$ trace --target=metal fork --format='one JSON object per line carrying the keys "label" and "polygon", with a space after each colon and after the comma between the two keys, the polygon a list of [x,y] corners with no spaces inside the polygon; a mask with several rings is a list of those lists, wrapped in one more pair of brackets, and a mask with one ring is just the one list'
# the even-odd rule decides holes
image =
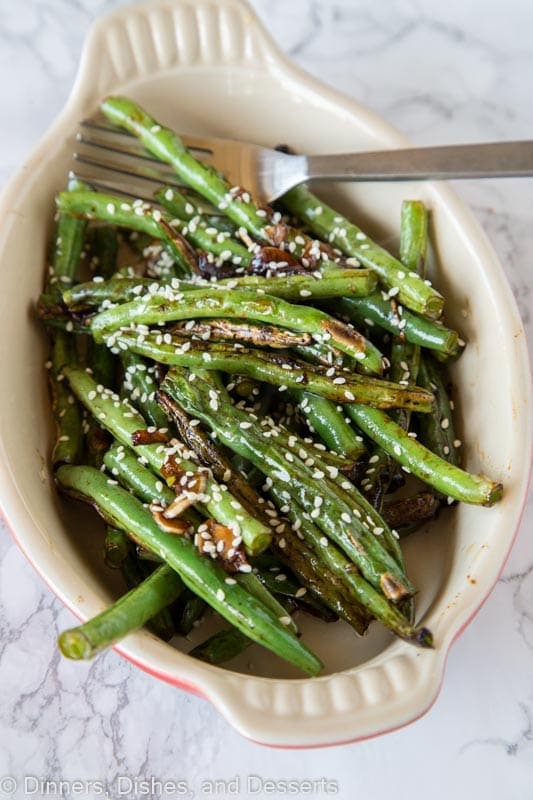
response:
{"label": "metal fork", "polygon": [[[218,138],[183,135],[182,140],[198,158],[215,166],[235,185],[244,187],[262,202],[271,202],[293,187],[305,181],[329,179],[345,181],[372,181],[533,176],[533,141],[503,142],[328,155],[292,155],[248,143]],[[163,184],[183,188],[173,169],[152,157],[136,138],[112,127],[102,118],[97,117],[82,122],[77,138],[75,175],[102,189],[145,197]],[[128,178],[128,191],[124,191],[124,182]]]}

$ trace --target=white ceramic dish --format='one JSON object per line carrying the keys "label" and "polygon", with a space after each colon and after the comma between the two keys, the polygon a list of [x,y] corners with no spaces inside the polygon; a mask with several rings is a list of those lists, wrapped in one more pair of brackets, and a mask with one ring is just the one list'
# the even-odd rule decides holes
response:
{"label": "white ceramic dish", "polygon": [[[65,109],[4,193],[1,204],[0,259],[4,287],[0,300],[0,354],[3,376],[10,375],[10,391],[0,395],[0,474],[3,511],[21,548],[52,589],[82,619],[96,614],[114,597],[119,589],[101,566],[94,535],[95,519],[86,511],[66,509],[55,495],[47,462],[51,436],[44,374],[45,340],[30,311],[42,285],[44,252],[51,225],[54,192],[63,187],[78,120],[92,112],[104,94],[121,92],[137,99],[158,117],[182,131],[232,136],[270,145],[283,141],[302,151],[319,152],[402,146],[406,140],[376,116],[308,76],[284,60],[244,2],[237,0],[156,0],[145,5],[127,7],[99,21],[88,38],[77,81]],[[430,205],[438,264],[434,268],[437,283],[449,299],[447,321],[461,328],[470,345],[452,372],[459,389],[459,425],[465,444],[466,467],[484,471],[505,483],[505,499],[492,510],[464,506],[445,512],[427,535],[416,535],[405,546],[410,573],[420,592],[417,614],[435,632],[436,650],[424,652],[392,639],[375,625],[363,641],[339,624],[327,628],[311,621],[303,634],[326,662],[327,674],[319,679],[295,679],[289,668],[258,648],[229,671],[201,664],[142,630],[128,638],[116,649],[140,667],[162,679],[207,697],[242,734],[260,742],[281,746],[314,746],[355,740],[385,732],[416,719],[430,707],[438,694],[450,645],[487,597],[504,563],[519,523],[530,467],[531,401],[525,338],[514,300],[494,253],[471,214],[446,186],[434,184],[366,185],[324,189],[325,194],[356,215],[370,231],[394,246],[402,198],[420,196]]]}

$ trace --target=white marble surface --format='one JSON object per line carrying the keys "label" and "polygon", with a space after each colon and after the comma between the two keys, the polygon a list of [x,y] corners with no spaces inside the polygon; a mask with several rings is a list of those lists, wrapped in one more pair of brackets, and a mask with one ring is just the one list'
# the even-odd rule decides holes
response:
{"label": "white marble surface", "polygon": [[[200,797],[200,781],[255,774],[267,778],[323,778],[338,781],[338,797],[355,800],[359,797],[444,800],[476,797],[529,800],[533,795],[533,546],[529,535],[533,525],[533,503],[530,497],[520,533],[504,574],[486,605],[452,650],[442,692],[431,712],[412,726],[377,740],[319,751],[275,752],[240,739],[206,702],[162,684],[131,666],[111,651],[90,665],[66,663],[56,652],[55,634],[73,620],[21,556],[4,527],[0,531],[0,776],[11,776],[20,783],[16,793],[0,778],[0,796],[100,797],[98,784],[84,794],[64,786],[62,796],[36,789],[35,778],[24,788],[23,775],[52,780],[100,781],[110,786],[110,796],[143,797],[143,785],[127,794],[128,782],[116,783],[119,776],[187,781]],[[533,46],[531,42],[533,6],[529,0],[507,0],[506,4],[428,0],[253,0],[253,4],[284,49],[302,66],[376,110],[420,143],[531,137],[533,130]],[[120,0],[0,0],[0,99],[1,115],[0,186],[4,184],[60,109],[71,86],[84,35],[93,17],[121,4]],[[533,236],[533,180],[461,184],[458,188],[482,222],[500,256],[521,308],[531,349],[533,334],[531,307]],[[248,795],[242,785],[238,794],[219,792],[218,797]],[[261,791],[256,797],[282,797]]]}

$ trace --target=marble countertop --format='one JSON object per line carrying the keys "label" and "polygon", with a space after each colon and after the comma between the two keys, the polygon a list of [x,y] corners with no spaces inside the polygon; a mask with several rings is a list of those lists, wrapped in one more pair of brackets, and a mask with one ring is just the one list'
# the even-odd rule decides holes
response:
{"label": "marble countertop", "polygon": [[[11,776],[20,784],[16,791],[0,777],[0,796],[100,797],[97,786],[84,795],[65,789],[57,795],[36,784],[37,779],[94,781],[116,786],[120,775],[124,797],[148,796],[142,785],[130,786],[127,779],[182,780],[198,790],[202,780],[232,781],[236,776],[258,775],[263,778],[326,779],[338,782],[338,797],[354,800],[358,797],[445,800],[475,797],[531,800],[533,788],[533,572],[533,499],[530,495],[518,539],[501,578],[485,606],[451,651],[442,692],[429,714],[411,726],[373,741],[318,751],[272,751],[241,739],[207,702],[155,681],[110,651],[89,665],[61,660],[55,645],[56,632],[72,623],[72,617],[33,572],[0,522],[0,776]],[[533,81],[533,5],[527,0],[507,0],[504,8],[481,0],[442,3],[435,0],[291,0],[252,0],[252,4],[283,48],[297,63],[375,110],[420,144],[531,137],[533,129],[531,88]],[[120,0],[0,0],[0,101],[1,113],[0,187],[4,185],[65,102],[73,79],[83,39],[92,18],[122,4]],[[500,257],[519,304],[532,350],[533,180],[467,182],[456,187],[480,219]],[[247,796],[244,787],[231,782],[218,797]],[[258,798],[283,796],[258,792]],[[318,790],[313,797],[330,796]]]}

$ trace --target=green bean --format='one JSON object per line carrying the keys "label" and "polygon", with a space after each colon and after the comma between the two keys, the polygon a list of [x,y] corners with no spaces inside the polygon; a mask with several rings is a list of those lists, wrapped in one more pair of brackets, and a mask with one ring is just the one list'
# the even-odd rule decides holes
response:
{"label": "green bean", "polygon": [[183,236],[198,249],[214,255],[220,264],[226,261],[231,261],[235,266],[246,268],[250,265],[253,255],[250,250],[232,237],[232,232],[222,229],[218,219],[215,224],[207,215],[201,213],[198,207],[186,196],[169,187],[164,187],[153,195],[156,200],[164,206],[173,218],[173,224],[179,227]]}
{"label": "green bean", "polygon": [[[41,298],[40,304],[45,305],[49,302],[56,302],[60,297],[61,291],[72,284],[75,279],[83,248],[87,223],[82,220],[75,220],[64,214],[59,214],[55,237],[52,263],[46,283],[44,294]],[[76,181],[70,181],[67,193],[72,193],[83,188],[83,184]]]}
{"label": "green bean", "polygon": [[[421,356],[420,349],[417,345],[395,338],[391,347],[391,366],[388,375],[390,380],[404,386],[412,386],[417,385]],[[405,430],[409,430],[411,413],[406,409],[398,410],[394,411],[391,415]]]}
{"label": "green bean", "polygon": [[175,278],[160,278],[157,283],[148,278],[137,278],[115,277],[103,282],[93,280],[73,286],[64,293],[64,302],[73,311],[81,311],[97,307],[106,301],[113,303],[132,301],[143,289],[146,293],[155,285],[168,286],[179,292],[197,291],[202,288],[208,288],[212,292],[227,289],[249,290],[290,301],[300,302],[346,296],[359,297],[368,295],[375,289],[376,277],[368,270],[360,269],[342,270],[338,269],[325,273],[302,273],[279,276],[245,275],[211,281],[202,278],[193,281],[179,280]]}
{"label": "green bean", "polygon": [[[138,456],[132,448],[115,442],[107,451],[103,460],[106,467],[114,478],[118,479],[121,484],[133,490],[136,495],[147,504],[155,502],[164,506],[170,505],[175,498],[175,493],[167,484],[160,480],[159,476],[150,470],[145,468],[146,459],[142,456]],[[188,508],[184,514],[184,518],[188,519],[193,510]],[[199,524],[202,518],[198,515],[194,520],[195,525]]]}
{"label": "green bean", "polygon": [[240,584],[244,588],[268,609],[278,618],[284,617],[284,624],[297,635],[298,631],[296,624],[284,607],[260,580],[254,572],[239,574],[236,579]]}
{"label": "green bean", "polygon": [[402,202],[401,217],[400,260],[409,271],[418,275],[423,279],[425,278],[428,243],[428,212],[423,202],[414,200],[406,200]]}
{"label": "green bean", "polygon": [[338,403],[356,402],[369,403],[379,408],[406,407],[423,413],[432,410],[434,401],[432,394],[416,387],[408,389],[384,380],[326,369],[318,366],[313,367],[288,355],[279,356],[256,349],[241,347],[237,350],[228,344],[191,341],[184,342],[179,338],[154,329],[140,332],[136,330],[110,333],[106,340],[109,347],[118,350],[129,350],[164,364],[200,369],[206,368],[244,375],[279,387],[282,391],[288,388],[297,389],[305,386],[308,391]]}
{"label": "green bean", "polygon": [[398,301],[410,309],[434,319],[440,317],[444,302],[443,298],[430,284],[419,277],[416,272],[405,269],[404,265],[366,235],[359,228],[315,196],[305,186],[298,186],[288,192],[283,198],[283,204],[293,213],[305,221],[315,233],[350,257],[354,257],[365,266],[375,271],[384,285],[398,297]]}
{"label": "green bean", "polygon": [[[124,399],[120,400],[118,396],[107,389],[98,385],[88,373],[80,369],[70,368],[64,371],[74,392],[80,401],[100,422],[103,426],[125,446],[131,446],[131,436],[140,429],[146,428],[146,424],[142,416]],[[240,503],[228,492],[222,491],[219,485],[206,475],[205,507],[210,515],[242,535],[245,546],[251,554],[257,554],[267,547],[270,541],[270,532],[242,507]],[[137,445],[136,452],[148,461],[152,468],[160,474],[169,450],[162,445]],[[179,459],[183,470],[196,472],[199,468],[185,457]],[[237,522],[236,513],[242,518]],[[169,451],[175,450],[173,445]]]}
{"label": "green bean", "polygon": [[381,356],[375,347],[368,342],[355,330],[313,307],[292,304],[270,295],[258,295],[246,290],[222,289],[215,292],[210,288],[181,292],[168,286],[159,294],[155,294],[132,301],[98,313],[91,321],[91,331],[96,341],[101,342],[112,332],[126,326],[130,327],[134,324],[156,324],[188,319],[213,318],[243,319],[268,323],[313,335],[319,340],[334,346],[353,357],[369,371],[379,373],[381,369]]}
{"label": "green bean", "polygon": [[295,573],[302,584],[312,593],[313,597],[328,607],[331,611],[344,620],[358,633],[362,635],[367,629],[370,619],[365,609],[353,597],[349,597],[340,581],[334,576],[325,572],[323,559],[310,548],[289,526],[286,526],[281,539],[274,538],[272,548],[281,561]]}
{"label": "green bean", "polygon": [[288,576],[284,570],[274,572],[266,570],[260,570],[257,574],[260,581],[272,594],[287,598],[298,606],[301,606],[310,613],[317,617],[329,622],[336,620],[338,618],[336,614],[329,609],[323,602],[316,598],[303,586],[294,577]]}
{"label": "green bean", "polygon": [[130,553],[132,548],[130,538],[121,530],[108,526],[106,532],[104,543],[104,563],[113,570],[121,567]]}
{"label": "green bean", "polygon": [[[345,500],[338,488],[322,471],[309,467],[300,458],[296,449],[289,460],[282,448],[277,447],[270,433],[257,430],[247,414],[224,402],[224,414],[214,412],[209,405],[208,393],[213,391],[198,375],[192,384],[176,370],[170,370],[161,387],[172,396],[179,397],[179,401],[190,413],[194,413],[214,430],[224,444],[247,458],[272,479],[286,483],[289,490],[297,495],[304,506],[317,510],[317,522],[327,534],[342,547],[371,583],[397,599],[412,591],[412,587],[395,561],[379,542],[375,530],[382,534],[383,527],[361,521],[362,513],[358,510],[354,513],[353,502]],[[315,506],[316,490],[315,483],[317,479],[321,481],[321,505]],[[340,527],[339,518],[348,520]]]}
{"label": "green bean", "polygon": [[215,634],[199,645],[193,648],[189,653],[190,656],[213,665],[219,665],[228,662],[242,653],[252,642],[249,637],[234,628],[220,631]]}
{"label": "green bean", "polygon": [[[247,192],[233,186],[215,169],[198,160],[189,152],[175,132],[159,124],[141,108],[129,99],[122,97],[109,97],[101,104],[101,109],[111,122],[127,130],[140,139],[148,151],[164,162],[171,164],[178,175],[183,181],[229,217],[238,227],[237,233],[248,245],[249,239],[248,234],[275,247],[286,240],[287,248],[290,252],[293,246],[296,249],[301,233],[282,226],[282,242],[278,242],[280,226],[276,223],[277,217],[269,208],[259,208]],[[314,243],[303,237],[312,251]],[[254,242],[250,242],[250,249],[254,252],[257,246]],[[323,262],[322,267],[334,266]]]}
{"label": "green bean", "polygon": [[52,407],[56,428],[55,442],[52,454],[52,463],[54,468],[63,463],[78,463],[81,457],[83,445],[82,418],[81,410],[65,379],[63,371],[66,365],[75,363],[76,359],[74,340],[65,333],[58,331],[55,336],[50,364],[49,379],[52,401]]}
{"label": "green bean", "polygon": [[434,518],[440,506],[440,502],[433,492],[423,491],[416,494],[393,501],[385,505],[383,510],[383,514],[389,525],[397,531],[401,537],[406,527],[418,526],[423,522],[428,520]]}
{"label": "green bean", "polygon": [[[141,627],[156,614],[177,598],[183,589],[183,582],[174,570],[165,565],[158,568],[146,579],[97,616],[82,625],[64,632],[60,634],[58,641],[61,652],[67,657],[73,659],[90,659],[102,650],[117,642],[130,633]],[[74,468],[62,467],[59,472],[71,469],[77,470],[92,469],[80,467]]]}
{"label": "green bean", "polygon": [[[104,459],[104,463],[124,487],[133,489],[138,496],[146,502],[156,502],[166,506],[175,498],[174,493],[146,468],[142,465],[129,448],[116,445],[109,450]],[[240,572],[235,576],[235,580],[258,599],[261,603],[277,616],[285,616],[285,611],[279,604],[262,586],[255,574]],[[193,510],[188,509],[181,516],[197,527],[201,521]],[[296,627],[291,619],[286,622],[288,627],[296,632]],[[260,518],[257,524],[262,524]]]}
{"label": "green bean", "polygon": [[422,443],[444,460],[455,466],[459,466],[459,449],[461,442],[456,437],[454,429],[452,410],[446,388],[439,370],[430,357],[424,357],[421,362],[418,380],[420,385],[427,388],[434,393],[436,400],[436,406],[433,412],[429,415],[427,420],[418,419],[419,436]]}
{"label": "green bean", "polygon": [[[98,274],[105,279],[109,279],[117,270],[118,240],[115,228],[99,226],[90,231],[91,235],[92,258],[91,265],[98,270]],[[116,379],[117,365],[116,359],[106,346],[98,345],[89,339],[88,348],[88,362],[98,383],[108,386],[113,387]]]}
{"label": "green bean", "polygon": [[[401,260],[405,267],[424,277],[424,273],[427,249],[427,213],[423,203],[416,201],[404,201],[402,208],[400,239],[400,248]],[[378,444],[374,449],[361,485],[367,495],[377,509],[382,510],[385,495],[392,485],[404,482],[400,467]],[[405,386],[416,384],[420,361],[420,346],[406,340],[404,332],[399,330],[391,345],[389,379]],[[407,409],[395,409],[390,413],[391,418],[408,432],[410,427],[411,412]],[[401,306],[392,307],[396,301],[391,299],[392,314],[398,313],[399,319]]]}
{"label": "green bean", "polygon": [[308,673],[315,675],[321,670],[321,663],[274,615],[237,583],[228,583],[226,573],[210,558],[205,557],[183,536],[175,536],[161,530],[147,509],[127,491],[109,482],[108,478],[100,471],[90,467],[78,467],[62,466],[57,473],[57,479],[60,487],[71,495],[95,505],[109,523],[132,532],[144,546],[157,552],[179,575],[185,585],[200,596],[226,619],[249,636]]}
{"label": "green bean", "polygon": [[202,616],[207,606],[204,600],[194,593],[189,590],[185,590],[184,594],[181,599],[180,607],[176,623],[177,630],[183,636],[188,636]]}
{"label": "green bean", "polygon": [[210,468],[214,477],[218,482],[223,483],[251,514],[257,515],[257,506],[265,502],[235,468],[232,463],[200,425],[191,425],[192,419],[174,399],[164,391],[158,391],[158,401],[169,415],[174,423],[181,439],[191,450],[195,452],[202,464]]}
{"label": "green bean", "polygon": [[140,356],[129,350],[127,351],[121,350],[119,355],[124,371],[124,391],[132,403],[140,412],[150,425],[163,430],[168,427],[168,417],[155,399],[157,385],[154,373],[154,367],[146,362]]}
{"label": "green bean", "polygon": [[[52,463],[54,467],[63,463],[76,463],[80,460],[83,442],[81,410],[64,381],[63,366],[75,364],[77,360],[75,344],[67,335],[68,331],[56,331],[53,340],[50,364],[49,381],[56,432],[56,438],[52,454]],[[75,279],[83,247],[86,223],[59,214],[54,244],[53,262],[46,284],[44,294],[38,302],[42,305],[57,305],[61,303],[61,288],[71,284]],[[80,185],[74,181],[69,184],[69,190],[74,190]]]}
{"label": "green bean", "polygon": [[[156,282],[149,278],[137,277],[128,277],[118,274],[106,281],[92,279],[75,285],[63,293],[63,300],[70,312],[77,313],[99,308],[103,303],[109,303],[125,302],[134,298],[140,291],[147,290],[151,286],[165,285],[165,281],[160,279]],[[181,282],[175,278],[176,284],[180,286]]]}
{"label": "green bean", "polygon": [[112,226],[97,226],[90,229],[90,244],[92,249],[90,265],[95,272],[106,280],[111,278],[115,273],[117,269],[117,265],[119,245],[117,233],[116,229]]}
{"label": "green bean", "polygon": [[382,512],[384,500],[385,496],[389,490],[394,476],[396,472],[396,464],[388,454],[380,447],[376,446],[372,450],[364,471],[364,474],[360,482],[361,489],[373,507],[380,513]]}
{"label": "green bean", "polygon": [[[422,647],[432,647],[433,642],[431,633],[425,628],[416,628],[409,623],[392,603],[375,590],[372,585],[353,569],[346,557],[334,543],[324,548],[321,531],[315,523],[305,517],[300,506],[292,503],[287,514],[292,523],[298,525],[298,530],[312,549],[317,552],[330,574],[340,581],[352,602],[359,604],[398,636]],[[278,489],[273,490],[273,495],[279,505],[287,502],[286,491]]]}
{"label": "green bean", "polygon": [[182,275],[194,274],[197,270],[197,261],[194,251],[177,229],[173,227],[171,216],[142,201],[129,202],[120,197],[99,192],[78,191],[76,192],[60,192],[56,199],[56,204],[60,213],[88,220],[95,219],[148,234],[164,242],[175,260]]}
{"label": "green bean", "polygon": [[177,134],[168,128],[161,125],[132,101],[123,97],[108,97],[102,102],[101,109],[110,121],[138,137],[150,152],[162,161],[171,164],[180,178],[188,185],[214,205],[217,209],[222,210],[239,226],[243,226],[256,238],[262,239],[266,215],[258,214],[260,210],[246,193],[232,191],[233,187],[218,171],[195,158],[186,148]]}
{"label": "green bean", "polygon": [[259,294],[266,294],[297,303],[311,302],[315,300],[344,297],[356,297],[367,296],[375,289],[376,279],[372,271],[360,269],[336,269],[324,273],[316,272],[309,274],[303,273],[281,276],[269,276],[253,275],[224,279],[217,281],[217,285],[229,287],[233,285],[240,290],[255,290]]}
{"label": "green bean", "polygon": [[491,506],[501,498],[503,489],[502,484],[492,480],[481,474],[470,474],[449,463],[430,451],[418,441],[408,436],[407,432],[382,411],[362,405],[352,404],[345,406],[346,412],[360,429],[371,439],[378,444],[407,471],[412,473],[438,491],[451,498],[469,503]]}
{"label": "green bean", "polygon": [[293,394],[313,431],[319,436],[326,446],[340,455],[347,460],[356,462],[363,456],[366,451],[362,438],[346,420],[344,415],[332,401],[326,399],[302,390],[297,390]]}
{"label": "green bean", "polygon": [[[137,559],[135,555],[130,553],[121,565],[122,574],[124,578],[127,588],[131,590],[139,586],[152,575],[154,571],[150,565]],[[160,608],[146,623],[149,630],[164,641],[170,641],[176,632],[175,627],[170,610],[169,605]],[[184,589],[182,584],[180,593],[170,601],[172,604],[178,599]],[[175,580],[174,575],[171,579]]]}
{"label": "green bean", "polygon": [[441,360],[455,359],[462,351],[464,345],[457,332],[450,329],[439,323],[417,315],[404,308],[400,317],[391,307],[390,300],[384,298],[380,292],[375,292],[367,296],[356,298],[344,298],[336,303],[336,312],[341,316],[345,316],[360,327],[377,325],[387,331],[395,335],[402,331],[407,341],[429,349],[435,352]]}

